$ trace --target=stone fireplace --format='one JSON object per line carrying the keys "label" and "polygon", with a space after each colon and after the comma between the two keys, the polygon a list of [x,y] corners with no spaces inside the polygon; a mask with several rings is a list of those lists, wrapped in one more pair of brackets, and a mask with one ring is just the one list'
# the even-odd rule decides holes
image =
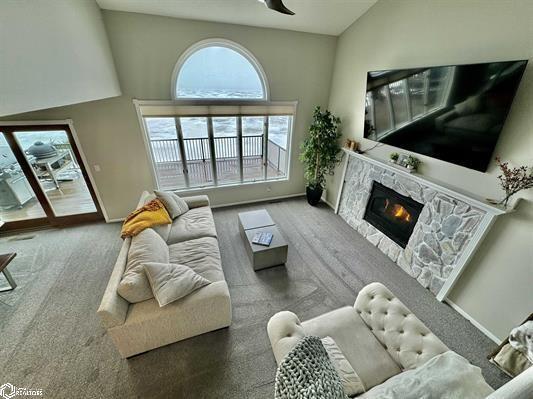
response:
{"label": "stone fireplace", "polygon": [[403,248],[405,248],[417,222],[423,205],[406,196],[404,196],[378,182],[374,181],[363,219],[382,232]]}
{"label": "stone fireplace", "polygon": [[462,272],[481,241],[498,215],[505,213],[501,208],[487,203],[483,200],[417,174],[411,174],[401,168],[365,155],[346,150],[347,157],[343,174],[343,183],[336,206],[336,212],[350,225],[423,286],[436,295],[439,300],[444,300]]}

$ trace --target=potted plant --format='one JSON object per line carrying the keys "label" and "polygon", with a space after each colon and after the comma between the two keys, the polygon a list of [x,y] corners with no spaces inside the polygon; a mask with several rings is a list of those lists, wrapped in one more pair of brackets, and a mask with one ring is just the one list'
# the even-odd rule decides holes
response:
{"label": "potted plant", "polygon": [[421,162],[419,159],[410,155],[409,155],[406,160],[405,163],[407,169],[413,170],[417,170],[417,169]]}
{"label": "potted plant", "polygon": [[397,163],[397,162],[399,158],[399,154],[396,152],[394,152],[389,155],[390,161],[392,163]]}
{"label": "potted plant", "polygon": [[318,105],[313,112],[313,121],[309,129],[309,134],[302,144],[301,149],[300,159],[303,163],[305,168],[305,178],[307,182],[306,191],[307,199],[309,204],[314,206],[319,202],[323,192],[326,175],[333,175],[335,166],[343,159],[339,156],[341,149],[339,142],[341,135],[338,130],[340,119],[326,109],[323,113]]}

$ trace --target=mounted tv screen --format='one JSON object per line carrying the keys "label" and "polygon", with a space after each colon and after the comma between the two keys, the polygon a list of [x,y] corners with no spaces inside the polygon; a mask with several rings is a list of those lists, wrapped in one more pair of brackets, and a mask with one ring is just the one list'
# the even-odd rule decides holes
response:
{"label": "mounted tv screen", "polygon": [[484,172],[487,168],[527,63],[523,61],[498,62],[464,65],[444,66],[368,72],[367,83],[364,138],[373,140]]}

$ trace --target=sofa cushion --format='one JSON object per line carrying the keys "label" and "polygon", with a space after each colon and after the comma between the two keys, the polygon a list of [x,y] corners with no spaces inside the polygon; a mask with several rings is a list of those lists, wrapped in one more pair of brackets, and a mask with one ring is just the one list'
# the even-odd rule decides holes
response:
{"label": "sofa cushion", "polygon": [[364,322],[358,315],[353,307],[344,307],[301,323],[306,335],[315,335],[321,338],[328,336],[332,338],[360,378],[366,391],[380,383],[401,372],[399,367],[372,333]]}
{"label": "sofa cushion", "polygon": [[359,377],[340,349],[332,338],[328,336],[321,339],[323,345],[327,353],[330,360],[339,376],[341,382],[345,393],[351,397],[364,392],[364,387]]}
{"label": "sofa cushion", "polygon": [[210,207],[205,206],[203,207],[195,208],[190,210],[173,221],[171,230],[167,242],[169,244],[173,244],[193,239],[204,237],[216,237],[216,231],[214,221]]}
{"label": "sofa cushion", "polygon": [[186,266],[178,264],[149,262],[144,264],[145,271],[154,295],[160,307],[164,306],[186,296],[192,292],[206,285],[210,284],[210,281],[204,278],[195,272],[190,268]]}
{"label": "sofa cushion", "polygon": [[169,245],[169,262],[180,264],[187,266],[203,277],[212,282],[224,280],[224,275],[222,270],[220,254],[217,239],[210,237],[205,237],[175,244]]}
{"label": "sofa cushion", "polygon": [[169,251],[168,246],[162,238],[152,229],[149,228],[144,230],[136,236],[131,239],[131,244],[128,252],[128,256],[125,271],[117,290],[118,294],[131,303],[135,303],[147,300],[154,297],[152,291],[144,270],[144,264],[150,262],[169,263]]}
{"label": "sofa cushion", "polygon": [[155,189],[154,193],[162,202],[170,215],[172,219],[174,219],[186,213],[189,209],[188,204],[180,197],[176,194],[172,192],[168,192],[156,190]]}

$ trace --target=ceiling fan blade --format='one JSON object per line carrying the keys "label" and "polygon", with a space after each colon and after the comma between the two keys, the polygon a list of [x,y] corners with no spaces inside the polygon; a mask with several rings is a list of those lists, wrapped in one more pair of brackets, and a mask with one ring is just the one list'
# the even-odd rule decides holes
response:
{"label": "ceiling fan blade", "polygon": [[281,13],[289,15],[294,15],[295,13],[287,8],[283,3],[282,0],[265,0],[265,3],[268,8]]}

